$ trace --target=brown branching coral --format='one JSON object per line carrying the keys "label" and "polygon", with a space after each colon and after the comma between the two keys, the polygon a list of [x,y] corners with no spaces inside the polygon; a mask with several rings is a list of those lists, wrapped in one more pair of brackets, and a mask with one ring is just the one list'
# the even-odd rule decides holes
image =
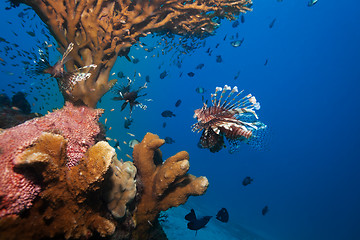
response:
{"label": "brown branching coral", "polygon": [[49,28],[63,51],[70,43],[74,43],[74,48],[70,55],[72,59],[66,63],[67,71],[71,72],[79,68],[93,64],[97,66],[88,79],[78,82],[70,93],[63,92],[65,99],[74,102],[81,101],[91,107],[95,107],[99,99],[112,87],[116,80],[108,81],[110,71],[120,51],[130,47],[141,37],[155,31],[169,30],[177,34],[188,35],[194,34],[199,35],[206,35],[214,30],[218,24],[212,21],[212,17],[225,17],[232,20],[241,12],[249,11],[252,1],[248,0],[197,0],[193,1],[163,0],[72,0],[57,1],[53,0],[19,0],[32,7]]}
{"label": "brown branching coral", "polygon": [[113,234],[115,230],[115,223],[111,220],[105,218],[106,208],[101,203],[99,187],[114,158],[116,158],[115,151],[109,144],[103,141],[99,142],[90,148],[86,153],[83,161],[78,165],[73,167],[69,170],[66,164],[66,149],[67,141],[61,135],[48,133],[43,133],[36,141],[35,143],[14,160],[17,168],[27,168],[40,175],[42,181],[43,189],[31,209],[24,213],[19,215],[12,215],[0,219],[0,239],[39,239],[52,237],[69,238],[73,238],[88,237],[95,233],[101,236],[107,236]]}
{"label": "brown branching coral", "polygon": [[134,163],[138,171],[138,176],[142,184],[141,197],[138,203],[134,214],[134,218],[136,223],[136,227],[132,234],[132,239],[148,239],[149,231],[153,224],[153,222],[161,211],[184,204],[190,195],[200,195],[204,194],[208,186],[208,181],[206,177],[196,177],[186,173],[189,169],[189,156],[187,152],[182,151],[162,162],[162,155],[159,147],[164,144],[164,140],[160,139],[157,135],[147,133],[141,143],[135,145],[133,153]]}

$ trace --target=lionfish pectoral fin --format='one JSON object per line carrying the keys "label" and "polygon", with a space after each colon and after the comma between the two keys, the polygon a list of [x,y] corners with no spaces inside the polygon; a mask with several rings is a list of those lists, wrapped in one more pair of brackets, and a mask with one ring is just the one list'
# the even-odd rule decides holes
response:
{"label": "lionfish pectoral fin", "polygon": [[209,148],[211,152],[215,153],[216,152],[220,151],[223,148],[224,144],[224,139],[222,135],[219,135],[215,133],[212,129],[213,128],[208,128],[210,129],[205,129],[202,134],[200,139],[199,144],[202,148]]}

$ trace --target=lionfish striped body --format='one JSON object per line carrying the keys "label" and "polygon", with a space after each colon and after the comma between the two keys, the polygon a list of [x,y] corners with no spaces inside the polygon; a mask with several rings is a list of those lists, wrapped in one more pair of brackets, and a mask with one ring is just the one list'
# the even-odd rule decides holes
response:
{"label": "lionfish striped body", "polygon": [[259,121],[255,111],[260,109],[260,104],[256,101],[255,97],[249,94],[241,98],[240,97],[243,91],[239,92],[236,86],[232,89],[225,84],[224,88],[217,87],[215,93],[211,95],[212,106],[208,107],[205,103],[202,108],[195,110],[194,118],[197,118],[198,122],[192,125],[192,130],[198,132],[203,131],[199,144],[201,148],[209,148],[211,152],[216,152],[222,149],[225,144],[224,137],[227,139],[230,145],[230,152],[234,152],[238,147],[240,142],[244,142],[256,147],[260,146],[266,132],[267,126]]}

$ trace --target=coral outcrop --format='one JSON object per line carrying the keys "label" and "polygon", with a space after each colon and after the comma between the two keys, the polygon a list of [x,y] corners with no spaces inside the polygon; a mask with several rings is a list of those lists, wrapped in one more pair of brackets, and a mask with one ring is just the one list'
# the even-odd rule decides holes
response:
{"label": "coral outcrop", "polygon": [[104,217],[108,209],[101,204],[101,195],[99,190],[105,174],[116,157],[115,151],[107,142],[101,141],[90,148],[86,153],[83,160],[78,165],[73,167],[69,170],[66,163],[66,150],[68,142],[63,136],[57,134],[47,133],[42,133],[40,137],[28,148],[14,159],[15,167],[20,169],[25,168],[39,175],[42,179],[41,183],[43,188],[33,206],[27,211],[22,214],[5,217],[0,220],[0,233],[1,239],[33,239],[52,238],[56,237],[63,238],[79,238],[83,237],[87,238],[95,234],[102,236],[107,236],[113,234],[115,230],[115,222]]}
{"label": "coral outcrop", "polygon": [[22,124],[6,130],[0,134],[0,171],[2,174],[0,176],[0,217],[11,214],[15,214],[26,208],[29,208],[41,189],[36,177],[33,173],[28,171],[28,169],[14,169],[14,163],[15,159],[34,143],[43,132],[52,132],[61,134],[68,142],[66,146],[67,166],[69,167],[77,165],[90,146],[94,145],[100,132],[98,121],[100,115],[103,111],[100,109],[94,109],[83,106],[75,106],[69,102],[61,109],[53,112],[39,118],[32,119]]}
{"label": "coral outcrop", "polygon": [[196,177],[187,173],[189,169],[189,157],[188,153],[184,151],[180,152],[163,162],[162,159],[162,154],[159,148],[166,142],[155,134],[147,133],[142,141],[134,147],[133,156],[134,164],[137,168],[140,183],[139,189],[140,199],[137,204],[134,216],[136,226],[132,234],[132,239],[149,239],[150,230],[159,213],[168,209],[185,203],[190,195],[203,195],[207,189],[209,183],[206,177]]}

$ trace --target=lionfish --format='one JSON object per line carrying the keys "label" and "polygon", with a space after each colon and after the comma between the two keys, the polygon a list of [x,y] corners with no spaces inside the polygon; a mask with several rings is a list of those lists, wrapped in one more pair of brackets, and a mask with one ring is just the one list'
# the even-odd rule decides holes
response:
{"label": "lionfish", "polygon": [[[139,96],[139,92],[143,89],[147,88],[147,82],[136,90],[135,91],[131,91],[131,85],[133,81],[128,77],[128,79],[127,77],[128,82],[126,86],[120,86],[116,85],[112,88],[112,92],[118,96],[114,97],[113,96],[113,100],[121,100],[126,101],[122,104],[121,109],[122,112],[129,103],[130,108],[130,116],[131,118],[132,111],[134,106],[138,106],[144,110],[146,110],[147,106],[141,103],[137,100],[140,97],[148,95],[146,93]],[[147,101],[151,101],[149,98]]]}
{"label": "lionfish", "polygon": [[197,132],[203,131],[199,143],[199,147],[204,148],[209,148],[211,152],[217,152],[225,146],[224,137],[227,139],[230,145],[230,154],[237,150],[238,150],[240,143],[246,143],[256,148],[261,149],[263,146],[264,140],[267,133],[267,125],[259,121],[255,110],[260,110],[260,104],[257,102],[255,97],[249,94],[241,98],[239,97],[243,92],[243,90],[239,92],[236,86],[233,89],[225,84],[224,88],[216,87],[215,93],[211,95],[212,106],[207,106],[205,102],[203,107],[195,110],[194,118],[197,118],[198,122],[192,125],[192,132],[198,131]]}
{"label": "lionfish", "polygon": [[[74,44],[70,43],[63,55],[61,59],[52,66],[50,65],[48,48],[44,46],[44,49],[39,49],[39,53],[40,59],[37,61],[33,61],[35,62],[35,66],[31,73],[36,75],[49,73],[52,77],[56,78],[60,89],[70,95],[72,90],[76,83],[83,81],[87,79],[91,76],[91,73],[85,73],[81,71],[89,68],[96,68],[98,65],[92,64],[79,68],[71,72],[67,72],[64,68],[64,64],[70,60],[71,60],[71,56],[68,54],[73,50]],[[44,45],[47,45],[46,41]]]}

